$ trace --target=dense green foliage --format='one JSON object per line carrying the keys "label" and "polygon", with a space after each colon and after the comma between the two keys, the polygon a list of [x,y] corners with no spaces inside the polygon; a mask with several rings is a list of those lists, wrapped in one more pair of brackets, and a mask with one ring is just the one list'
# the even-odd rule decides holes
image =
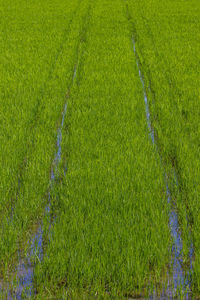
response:
{"label": "dense green foliage", "polygon": [[[184,264],[188,266],[188,253],[192,237],[194,252],[192,287],[197,296],[200,291],[199,181],[200,177],[199,158],[199,78],[198,74],[200,25],[199,20],[200,9],[198,1],[161,0],[65,0],[13,1],[0,1],[0,26],[2,33],[0,40],[1,63],[0,68],[1,83],[0,90],[0,283],[11,280],[19,252],[25,256],[32,235],[42,223],[44,260],[36,260],[33,283],[39,299],[51,297],[76,299],[93,297],[114,298],[146,296],[151,287],[162,287],[171,259],[171,238],[169,224],[169,206],[167,201],[164,169],[169,179],[170,190],[178,212],[183,242]],[[143,91],[133,50],[132,37],[136,42],[136,50],[150,104],[151,119],[157,146],[153,145],[150,138],[147,124]],[[62,151],[53,191],[51,185],[51,175],[57,143],[57,131],[60,126],[65,103],[67,111],[62,132]],[[55,222],[49,226],[49,220],[43,217],[50,189],[51,193],[51,214]],[[178,185],[174,184],[174,171],[177,175]]]}
{"label": "dense green foliage", "polygon": [[[62,5],[54,1],[43,1],[40,6],[33,1],[32,5],[26,1],[22,1],[16,5],[11,3],[5,10],[10,18],[16,13],[18,18],[13,25],[12,18],[6,27],[6,13],[5,18],[4,30],[9,29],[8,33],[4,33],[5,41],[1,40],[5,50],[4,56],[5,61],[1,68],[2,77],[5,82],[2,87],[1,92],[3,96],[1,100],[1,120],[2,124],[1,131],[1,191],[1,228],[0,251],[1,263],[5,255],[9,258],[15,254],[18,246],[16,242],[22,240],[23,236],[32,225],[37,222],[37,218],[43,215],[43,209],[46,202],[51,168],[55,152],[57,131],[66,99],[67,89],[71,82],[76,57],[77,39],[79,32],[79,21],[81,14],[78,0],[71,7],[63,1]],[[75,24],[72,22],[77,15]],[[73,27],[73,35],[71,32]]]}
{"label": "dense green foliage", "polygon": [[[198,1],[162,1],[152,0],[134,1],[128,0],[127,4],[132,24],[137,41],[137,49],[145,79],[146,85],[150,86],[149,95],[152,120],[160,152],[165,162],[165,166],[169,173],[173,178],[174,169],[178,178],[178,187],[174,187],[173,196],[176,202],[179,213],[183,241],[185,258],[188,256],[188,251],[191,241],[190,233],[191,234],[195,253],[195,259],[193,262],[193,289],[200,291],[200,236],[199,232],[200,222],[199,214],[200,206],[199,196],[200,188],[199,182],[200,178],[200,165],[199,138],[200,130],[199,126],[200,106],[199,104],[200,98],[199,90],[200,82],[199,72],[200,46],[199,40],[200,36],[200,6]],[[190,234],[187,231],[189,226]]]}
{"label": "dense green foliage", "polygon": [[44,262],[39,266],[37,278],[38,282],[49,281],[52,294],[55,287],[63,283],[68,286],[72,293],[81,289],[93,294],[119,295],[123,292],[131,295],[145,287],[150,279],[150,275],[157,275],[157,280],[168,258],[169,242],[169,235],[166,197],[162,171],[159,158],[149,139],[146,123],[145,109],[140,81],[131,43],[130,33],[123,2],[114,0],[107,3],[101,0],[95,2],[88,17],[89,21],[87,25],[82,57],[79,56],[80,63],[78,73],[77,83],[74,87],[69,101],[62,146],[67,152],[68,172],[62,183],[58,188],[57,193],[60,208],[60,215],[53,229],[53,237],[48,247]]}

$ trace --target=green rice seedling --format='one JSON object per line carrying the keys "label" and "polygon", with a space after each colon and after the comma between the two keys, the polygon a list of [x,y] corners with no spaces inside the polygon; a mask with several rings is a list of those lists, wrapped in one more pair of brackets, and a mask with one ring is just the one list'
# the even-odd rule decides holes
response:
{"label": "green rice seedling", "polygon": [[[60,166],[61,181],[55,187],[54,207],[57,215],[55,223],[52,229],[52,237],[50,243],[46,246],[44,260],[37,264],[35,272],[35,286],[38,292],[38,298],[48,296],[70,298],[84,297],[89,298],[97,297],[110,298],[135,297],[139,295],[148,295],[148,287],[150,283],[160,283],[163,278],[171,253],[170,231],[168,225],[168,208],[162,168],[158,154],[150,139],[146,119],[142,88],[132,47],[131,38],[124,2],[118,1],[96,1],[92,6],[89,23],[85,29],[85,33],[82,42],[77,77],[68,101],[68,108],[64,127],[62,143],[62,162]],[[67,172],[65,177],[63,169],[67,163]]]}
{"label": "green rice seedling", "polygon": [[[38,298],[121,298],[149,296],[149,289],[162,289],[171,257],[171,241],[165,179],[163,175],[165,171],[174,209],[178,213],[183,247],[183,268],[191,272],[192,295],[198,298],[200,289],[199,182],[199,89],[200,79],[198,74],[199,50],[199,19],[200,9],[198,1],[115,0],[76,0],[72,2],[63,0],[9,1],[0,3],[0,26],[2,34],[0,40],[1,67],[0,111],[0,275],[4,281],[11,282],[14,275],[11,271],[16,264],[18,251],[23,256],[27,252],[28,242],[41,223],[44,232],[43,241],[44,260],[36,259],[34,283]],[[151,120],[157,146],[152,145],[149,135],[145,112],[143,93],[131,40],[134,34],[138,63],[144,78],[145,89],[148,97]],[[57,135],[66,101],[67,110],[62,139],[62,157],[55,179],[55,184],[51,186],[51,171],[53,167]],[[49,200],[51,192],[51,203],[50,218],[55,219],[50,229],[48,215],[43,219],[45,207]],[[3,282],[0,278],[0,288]]]}
{"label": "green rice seedling", "polygon": [[[199,77],[198,72],[199,50],[199,45],[198,41],[200,25],[199,20],[200,9],[198,1],[164,1],[166,2],[154,0],[152,1],[127,1],[132,20],[134,24],[134,29],[137,34],[137,48],[146,83],[150,87],[148,96],[151,101],[150,105],[153,124],[160,152],[164,160],[166,170],[174,188],[173,193],[173,197],[179,213],[179,220],[182,230],[184,262],[185,268],[190,270],[192,274],[191,284],[193,287],[193,295],[199,295],[199,264],[198,260],[199,246],[199,183],[199,148],[198,144],[199,130],[198,122],[199,116]],[[172,181],[174,172],[176,172],[178,181],[177,187]],[[193,245],[193,252],[191,245]]]}
{"label": "green rice seedling", "polygon": [[[1,65],[1,126],[1,182],[1,202],[0,211],[5,213],[5,209],[10,211],[12,206],[14,206],[19,187],[22,165],[26,164],[27,138],[34,127],[33,123],[37,122],[36,112],[41,104],[46,84],[51,76],[60,52],[60,47],[63,43],[64,34],[69,24],[71,16],[77,4],[75,0],[74,6],[68,6],[68,10],[63,2],[60,6],[57,2],[54,4],[57,9],[57,14],[52,13],[54,9],[52,1],[42,1],[37,5],[32,1],[22,1],[15,3],[9,0],[5,7],[2,4],[2,18],[1,25],[2,29],[1,46],[1,54],[3,58]],[[61,15],[61,11],[65,8],[65,14]]]}
{"label": "green rice seedling", "polygon": [[[67,90],[70,85],[76,56],[77,43],[79,38],[79,29],[83,22],[86,6],[83,1],[81,6],[77,0],[70,7],[64,2],[57,7],[57,14],[62,12],[62,17],[65,22],[62,21],[61,44],[55,45],[57,51],[54,51],[55,57],[48,56],[52,63],[43,88],[30,95],[30,109],[26,111],[23,106],[23,113],[27,115],[27,119],[20,123],[20,127],[26,126],[22,129],[20,128],[16,135],[21,144],[16,146],[16,150],[21,155],[21,159],[16,159],[15,171],[17,177],[12,178],[13,182],[19,178],[20,184],[15,195],[13,203],[13,212],[5,211],[1,219],[1,227],[0,234],[1,238],[0,247],[1,264],[2,270],[7,263],[11,263],[13,259],[16,259],[18,250],[24,248],[24,244],[30,237],[30,229],[34,227],[39,221],[43,214],[44,208],[48,200],[48,194],[51,169],[56,146],[56,136],[66,98],[66,94]],[[41,12],[41,18],[44,18],[45,11],[44,6]],[[8,165],[6,171],[10,172],[9,165],[12,161],[8,160]],[[49,7],[49,12],[51,17],[53,7]],[[6,204],[3,200],[1,204],[4,209]],[[47,23],[50,22],[51,26],[55,26],[51,22],[47,17]],[[11,195],[9,189],[7,189],[7,196]],[[38,64],[44,61],[39,57]],[[24,98],[24,106],[28,106]],[[5,138],[5,147],[9,147],[8,146]],[[39,76],[37,72],[35,79]],[[48,54],[52,55],[53,51]],[[3,186],[5,192],[6,187]],[[58,28],[58,34],[60,33]]]}

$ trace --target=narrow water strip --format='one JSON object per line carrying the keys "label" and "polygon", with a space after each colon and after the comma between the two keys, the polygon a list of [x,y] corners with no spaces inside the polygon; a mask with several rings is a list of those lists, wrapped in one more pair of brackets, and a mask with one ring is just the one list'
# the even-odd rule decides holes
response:
{"label": "narrow water strip", "polygon": [[[30,297],[34,295],[33,284],[34,266],[33,259],[41,261],[43,258],[43,229],[42,231],[43,224],[41,223],[38,228],[38,229],[32,238],[29,243],[30,245],[28,257],[22,259],[19,252],[19,262],[17,270],[16,282],[18,283],[16,288],[14,288],[15,299],[22,299],[22,297],[26,297],[26,298]],[[67,103],[66,101],[62,114],[62,118],[60,126],[57,132],[57,148],[54,159],[52,164],[50,180],[50,190],[48,194],[48,203],[45,208],[44,216],[48,216],[49,217],[51,209],[51,191],[55,182],[58,166],[61,160],[62,150],[61,146],[62,142],[62,131],[64,124],[65,118],[67,111]],[[75,64],[72,82],[73,83],[75,79],[77,70],[76,66]],[[10,299],[12,299],[10,289],[13,290],[14,285],[11,289],[8,287],[7,295],[8,294]],[[52,225],[50,220],[49,225],[49,232]]]}
{"label": "narrow water strip", "polygon": [[[35,234],[32,238],[30,244],[30,251],[28,257],[24,259],[21,259],[19,254],[19,263],[17,271],[17,277],[18,285],[16,291],[15,291],[17,299],[20,299],[25,296],[29,297],[33,295],[33,278],[34,266],[32,260],[37,258],[40,262],[43,258],[43,237],[42,222]],[[67,103],[65,103],[63,112],[62,113],[62,121],[57,133],[57,149],[54,160],[52,165],[50,181],[50,190],[48,194],[48,203],[45,208],[44,216],[48,216],[49,218],[51,207],[51,191],[53,188],[54,183],[57,171],[58,165],[61,159],[61,150],[62,134],[62,130],[64,123],[66,113],[67,109]],[[49,223],[49,231],[51,227],[51,220]]]}
{"label": "narrow water strip", "polygon": [[[15,291],[17,299],[21,299],[24,293],[26,297],[30,297],[33,293],[33,275],[34,267],[31,258],[36,257],[40,262],[43,258],[43,237],[42,222],[32,239],[30,243],[30,251],[28,257],[25,259],[20,258],[20,252],[19,255],[19,262],[17,270],[17,276],[18,286],[16,291]],[[62,119],[60,127],[58,128],[57,137],[57,149],[54,160],[52,166],[50,180],[50,190],[48,194],[48,203],[45,208],[45,215],[49,216],[51,208],[51,191],[53,187],[57,171],[58,165],[61,159],[61,150],[62,134],[62,130],[64,123],[65,117],[67,110],[67,103],[65,103],[63,112],[62,113]],[[51,220],[49,223],[49,231],[51,228]]]}
{"label": "narrow water strip", "polygon": [[[183,267],[183,246],[180,229],[178,221],[178,216],[175,207],[174,203],[172,203],[171,194],[168,183],[168,178],[166,173],[164,170],[164,174],[166,186],[166,192],[168,203],[170,207],[169,220],[169,225],[173,242],[172,248],[171,267],[172,272],[172,276],[169,275],[169,279],[166,288],[164,288],[160,299],[171,299],[175,296],[180,292],[184,295],[186,299],[189,299],[189,295],[191,291],[190,275],[192,270],[192,265],[193,247],[192,243],[189,251],[190,259],[190,266],[189,270],[185,271]],[[146,113],[146,117],[149,133],[152,143],[156,146],[154,131],[152,127],[151,121],[151,117],[148,100],[145,88],[144,78],[141,71],[138,58],[136,51],[135,40],[132,38],[134,54],[135,54],[136,62],[138,69],[140,80],[142,84],[143,88],[144,98]],[[174,178],[178,186],[177,175],[174,172]],[[157,299],[156,292],[155,290],[154,296],[153,294],[152,299]],[[160,157],[160,158],[162,162],[162,158]]]}

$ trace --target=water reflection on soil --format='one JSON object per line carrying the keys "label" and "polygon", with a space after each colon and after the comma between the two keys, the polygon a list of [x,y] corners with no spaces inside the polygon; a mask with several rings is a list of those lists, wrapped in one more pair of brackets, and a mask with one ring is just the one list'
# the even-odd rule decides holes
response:
{"label": "water reflection on soil", "polygon": [[[184,270],[183,265],[183,253],[182,251],[183,247],[177,212],[176,212],[174,203],[172,203],[171,195],[170,190],[168,184],[167,174],[164,173],[166,185],[166,193],[168,201],[170,207],[169,220],[169,224],[173,241],[172,249],[172,253],[171,264],[172,274],[168,275],[168,281],[167,285],[163,289],[162,295],[157,296],[156,291],[154,291],[154,294],[149,298],[154,299],[173,299],[179,292],[184,294],[185,299],[189,299],[190,297],[191,284],[190,279],[192,268],[193,247],[192,242],[189,252],[190,266],[188,270]],[[136,59],[140,80],[143,86],[144,98],[146,113],[146,118],[150,136],[153,144],[156,146],[155,140],[154,131],[151,124],[151,117],[148,100],[145,88],[144,79],[140,68],[139,61],[137,56],[135,44],[135,40],[133,38],[133,48]],[[178,181],[175,173],[174,172],[175,181],[178,186]]]}
{"label": "water reflection on soil", "polygon": [[[34,292],[33,285],[34,261],[37,260],[41,261],[43,258],[43,239],[42,222],[38,228],[35,234],[32,238],[30,243],[29,252],[26,258],[21,258],[19,252],[19,263],[17,268],[16,277],[17,287],[14,287],[14,284],[12,284],[12,287],[7,286],[7,298],[12,300],[12,294],[15,299],[22,299],[22,297],[28,298],[33,296]],[[50,217],[51,203],[51,191],[53,187],[56,176],[58,165],[61,159],[61,152],[62,134],[62,130],[67,109],[67,103],[66,103],[62,114],[62,118],[61,125],[58,130],[57,135],[57,149],[54,160],[52,170],[51,168],[50,186],[50,190],[48,196],[48,203],[45,209],[45,214],[49,219],[49,232],[51,225]]]}
{"label": "water reflection on soil", "polygon": [[[37,258],[40,262],[43,258],[43,238],[42,223],[41,223],[36,233],[32,238],[31,243],[30,252],[28,255],[28,257],[23,260],[19,258],[19,263],[17,273],[17,279],[18,285],[15,291],[15,298],[20,299],[23,295],[27,298],[32,297],[34,293],[33,288],[34,263],[34,261]],[[62,138],[62,131],[67,110],[67,103],[66,101],[62,114],[62,118],[60,127],[58,128],[57,137],[57,149],[54,160],[52,166],[50,180],[50,190],[48,196],[48,203],[45,209],[45,214],[49,219],[49,233],[52,225],[50,216],[51,206],[51,191],[55,182],[58,166],[61,159],[62,149],[61,150]],[[75,65],[73,74],[72,85],[76,77],[77,69],[77,65]],[[10,289],[8,289],[8,293],[10,293]],[[65,168],[64,173],[67,172]]]}

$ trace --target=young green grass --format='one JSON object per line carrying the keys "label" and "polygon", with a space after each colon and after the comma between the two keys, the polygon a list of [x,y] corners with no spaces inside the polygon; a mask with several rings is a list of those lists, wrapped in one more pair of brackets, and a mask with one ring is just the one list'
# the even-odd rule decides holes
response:
{"label": "young green grass", "polygon": [[[37,5],[32,1],[22,1],[15,3],[9,0],[5,7],[2,3],[2,15],[1,26],[2,30],[1,47],[2,60],[1,67],[1,126],[1,182],[1,202],[0,211],[5,213],[5,209],[10,210],[11,206],[15,204],[15,200],[18,192],[22,165],[26,163],[25,158],[28,146],[28,138],[38,118],[36,113],[44,97],[46,85],[56,65],[57,60],[60,54],[61,47],[64,42],[66,28],[69,27],[70,20],[79,2],[75,1],[73,6],[67,6],[63,4],[54,3],[57,8],[57,14],[54,15],[51,1],[41,1]],[[65,14],[61,15],[62,9],[65,9]]]}
{"label": "young green grass", "polygon": [[[129,29],[124,2],[120,1],[103,1],[97,0],[92,6],[90,20],[82,44],[83,51],[79,57],[79,65],[76,84],[73,88],[68,103],[68,109],[65,121],[62,144],[63,162],[60,167],[61,181],[57,186],[55,192],[54,208],[57,212],[57,217],[52,230],[52,238],[45,252],[44,260],[38,264],[35,273],[35,283],[38,293],[38,298],[47,296],[72,298],[83,297],[133,297],[139,295],[148,295],[149,285],[160,282],[170,258],[170,233],[168,225],[168,212],[163,173],[158,154],[151,142],[147,127],[142,87],[139,77],[131,41],[131,34]],[[65,177],[63,168],[67,162],[67,172]]]}
{"label": "young green grass", "polygon": [[[37,65],[43,64],[46,73],[45,83],[43,83],[42,88],[37,89],[37,84],[39,69],[34,75],[29,87],[30,92],[28,100],[21,92],[21,101],[17,98],[21,103],[21,108],[18,104],[11,106],[17,117],[16,109],[20,110],[24,117],[18,124],[19,128],[15,131],[15,121],[12,120],[12,113],[7,120],[8,124],[6,128],[10,131],[11,139],[6,136],[4,139],[2,154],[7,150],[9,154],[4,161],[2,156],[2,163],[7,164],[6,169],[2,172],[8,172],[9,176],[4,176],[2,181],[4,197],[1,202],[1,207],[4,212],[1,217],[0,240],[1,274],[7,270],[9,274],[12,268],[10,265],[17,257],[17,251],[26,248],[26,243],[30,238],[31,234],[30,230],[37,225],[44,212],[44,208],[48,200],[48,193],[50,180],[50,176],[56,145],[56,140],[57,130],[60,125],[60,122],[68,88],[71,84],[73,74],[74,64],[76,60],[80,29],[84,20],[84,16],[87,9],[87,3],[76,1],[69,6],[64,2],[59,4],[55,2],[50,4],[54,6],[48,6],[49,11],[44,10],[47,4],[41,3],[42,7],[40,13],[40,17],[43,21],[39,28],[43,31],[45,22],[54,29],[56,35],[55,21],[58,21],[60,13],[62,19],[61,28],[57,27],[57,33],[60,38],[60,43],[53,39],[51,51],[46,53],[46,60],[49,58],[50,68],[46,70],[45,61],[44,57],[38,56]],[[1,101],[5,110],[4,118],[9,107],[6,98]],[[35,6],[30,3],[30,7],[32,18]],[[38,48],[42,51],[45,47],[37,41]],[[21,8],[25,7],[27,10],[27,3],[20,2]],[[55,20],[51,19],[54,9],[56,10]],[[48,39],[44,41],[48,44],[48,49],[52,37]],[[15,176],[11,177],[11,171],[15,172]],[[6,210],[9,205],[14,209]],[[23,42],[28,38],[25,34]],[[31,67],[35,67],[33,59]],[[19,84],[24,84],[20,80],[18,77]],[[14,189],[10,182],[12,180],[14,185]],[[34,35],[39,34],[33,30]],[[42,34],[39,38],[44,39]],[[15,192],[14,197],[11,191]],[[17,22],[15,26],[20,26]],[[20,143],[16,143],[16,138]],[[7,147],[11,147],[10,152]],[[7,184],[10,188],[6,189]],[[53,47],[55,42],[55,50]],[[33,91],[35,87],[36,92]]]}
{"label": "young green grass", "polygon": [[[192,268],[192,277],[193,295],[199,294],[199,241],[199,188],[199,145],[198,141],[199,137],[199,128],[198,124],[199,114],[199,84],[200,82],[198,74],[199,46],[198,40],[200,24],[199,19],[200,9],[198,1],[169,1],[165,2],[154,0],[150,1],[127,1],[132,20],[134,24],[134,30],[137,36],[138,52],[146,84],[151,87],[148,98],[151,99],[150,106],[152,121],[160,153],[163,157],[168,175],[171,181],[171,185],[173,193],[173,198],[179,213],[179,220],[182,232],[184,260],[185,268]],[[194,250],[192,267],[190,266],[191,254],[191,243],[193,244]],[[174,171],[177,175],[178,185],[173,183]]]}
{"label": "young green grass", "polygon": [[[34,285],[39,299],[51,297],[58,298],[121,298],[149,296],[149,289],[155,286],[161,289],[166,276],[171,257],[171,238],[169,226],[169,210],[160,156],[166,172],[173,202],[178,213],[183,242],[184,266],[188,270],[191,239],[194,246],[194,255],[192,279],[193,294],[196,298],[200,292],[199,177],[199,88],[200,80],[198,75],[199,47],[199,19],[200,9],[198,1],[118,0],[76,0],[72,2],[68,0],[10,1],[0,3],[0,26],[2,33],[0,40],[1,65],[0,110],[0,276],[5,281],[12,281],[18,250],[22,256],[26,254],[27,244],[41,222],[48,199],[52,166],[56,147],[56,137],[66,100],[68,105],[62,136],[62,158],[51,194],[51,216],[54,220],[50,233],[47,218],[43,220],[44,241],[43,245],[44,259],[38,260],[34,274]],[[152,145],[148,130],[143,93],[131,40],[133,32],[135,38],[138,57],[149,102],[152,126],[154,130],[157,148]],[[72,84],[74,69],[76,69],[76,78]],[[174,173],[177,174],[177,186],[174,180]]]}

